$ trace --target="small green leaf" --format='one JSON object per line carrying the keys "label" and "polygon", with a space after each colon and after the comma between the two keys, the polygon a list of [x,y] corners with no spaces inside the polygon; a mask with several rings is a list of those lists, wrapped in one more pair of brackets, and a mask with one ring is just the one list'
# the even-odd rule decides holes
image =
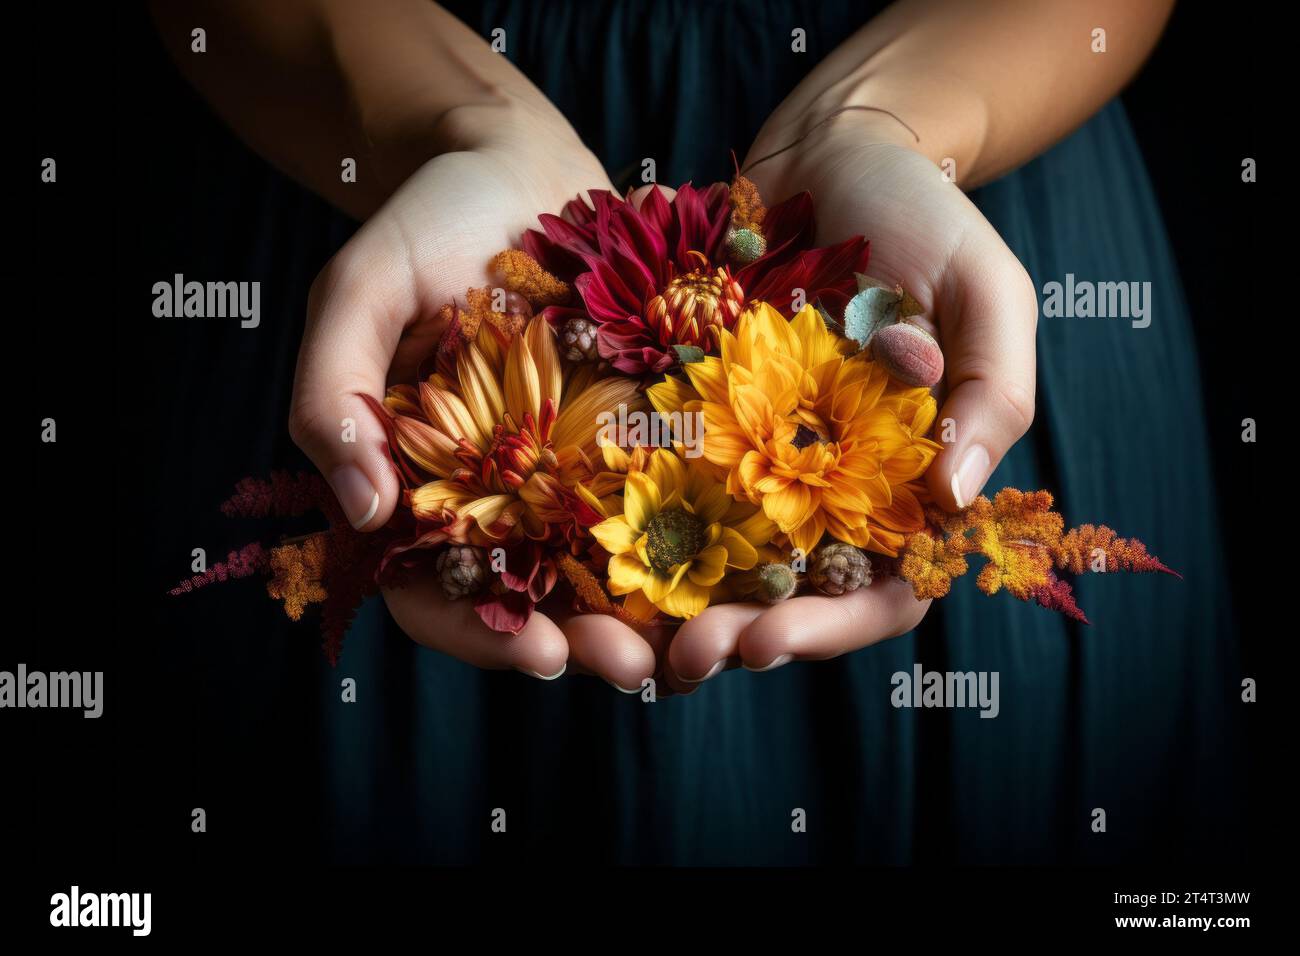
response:
{"label": "small green leaf", "polygon": [[877,286],[868,286],[852,298],[845,309],[844,322],[844,336],[857,342],[860,348],[866,348],[878,330],[898,320],[898,306],[903,296],[893,290]]}
{"label": "small green leaf", "polygon": [[854,273],[860,293],[869,288],[878,288],[891,290],[899,296],[900,300],[897,313],[897,319],[901,320],[913,316],[923,314],[924,311],[917,300],[908,292],[899,285],[890,285],[878,279],[859,273]]}
{"label": "small green leaf", "polygon": [[698,346],[688,345],[674,345],[673,348],[676,353],[679,364],[689,364],[701,362],[705,359],[705,354],[702,348]]}

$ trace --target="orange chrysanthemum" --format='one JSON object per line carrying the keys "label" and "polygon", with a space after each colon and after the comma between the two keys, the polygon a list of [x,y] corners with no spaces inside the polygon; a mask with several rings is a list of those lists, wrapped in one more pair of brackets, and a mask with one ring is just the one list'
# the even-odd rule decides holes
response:
{"label": "orange chrysanthemum", "polygon": [[703,455],[725,473],[729,493],[759,505],[795,547],[810,553],[827,532],[837,539],[889,556],[896,556],[907,535],[924,527],[924,487],[920,478],[942,446],[925,437],[937,412],[928,390],[903,386],[863,354],[844,356],[844,342],[829,331],[813,307],[807,305],[791,321],[769,306],[760,302],[741,315],[733,332],[723,332],[719,356],[684,365],[690,384],[670,377],[648,390],[652,402],[660,412],[703,412]]}
{"label": "orange chrysanthemum", "polygon": [[633,380],[620,377],[597,379],[590,367],[576,370],[565,380],[553,333],[542,317],[534,317],[522,334],[504,340],[487,324],[455,354],[455,380],[436,372],[417,388],[401,385],[390,390],[384,404],[393,415],[397,448],[424,481],[409,491],[409,506],[422,528],[421,545],[426,547],[448,542],[486,546],[532,541],[554,543],[570,540],[585,525],[599,520],[573,491],[574,485],[593,476],[601,459],[594,426],[598,415],[624,404],[633,409],[645,407]]}

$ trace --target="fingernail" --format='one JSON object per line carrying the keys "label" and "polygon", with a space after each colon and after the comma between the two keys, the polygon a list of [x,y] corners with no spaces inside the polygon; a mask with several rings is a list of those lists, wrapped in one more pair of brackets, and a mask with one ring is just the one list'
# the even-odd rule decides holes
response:
{"label": "fingernail", "polygon": [[640,693],[641,687],[629,689],[620,686],[611,680],[606,679],[606,682],[612,687],[624,694],[631,695]]}
{"label": "fingernail", "polygon": [[379,495],[363,472],[355,464],[346,464],[335,470],[329,478],[329,482],[349,521],[356,530],[364,527],[375,515],[379,506]]}
{"label": "fingernail", "polygon": [[709,671],[701,677],[696,679],[692,679],[681,677],[680,679],[688,683],[700,683],[713,677],[717,674],[722,671],[726,664],[726,660],[724,659],[715,663]]}
{"label": "fingernail", "polygon": [[756,673],[760,673],[770,671],[780,667],[793,660],[793,654],[783,654],[776,658],[766,666],[759,668],[753,668],[746,666],[746,669]]}
{"label": "fingernail", "polygon": [[967,449],[952,477],[952,491],[958,509],[967,507],[979,493],[987,479],[990,466],[990,457],[988,451],[981,445],[975,444]]}
{"label": "fingernail", "polygon": [[528,670],[523,668],[514,668],[519,672],[543,681],[552,681],[562,676],[567,669],[567,661],[559,671],[552,675],[547,676],[535,671]]}

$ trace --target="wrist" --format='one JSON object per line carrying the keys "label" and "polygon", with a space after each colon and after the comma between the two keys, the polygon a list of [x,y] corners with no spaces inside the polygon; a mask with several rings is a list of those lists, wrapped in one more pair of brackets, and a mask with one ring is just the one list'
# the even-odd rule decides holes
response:
{"label": "wrist", "polygon": [[[870,61],[827,89],[812,94],[796,92],[781,105],[764,126],[747,156],[746,163],[780,164],[790,169],[820,164],[844,151],[877,144],[899,147],[919,153],[941,168],[953,168],[963,184],[978,175],[979,160],[987,128],[987,110],[976,94],[961,89],[948,77],[911,78],[883,71]],[[783,151],[769,162],[764,157]]]}
{"label": "wrist", "polygon": [[361,134],[390,192],[432,158],[453,153],[474,153],[491,157],[541,203],[538,210],[555,211],[580,190],[609,186],[603,168],[562,115],[547,100],[497,88],[483,88],[473,101],[436,112],[408,102],[398,111],[372,113]]}

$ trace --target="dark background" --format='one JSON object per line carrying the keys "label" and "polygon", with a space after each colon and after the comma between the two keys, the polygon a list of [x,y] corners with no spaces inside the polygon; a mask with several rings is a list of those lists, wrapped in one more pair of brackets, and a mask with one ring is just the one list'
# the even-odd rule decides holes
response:
{"label": "dark background", "polygon": [[[182,613],[164,591],[188,572],[190,548],[206,547],[210,561],[265,530],[222,518],[216,509],[237,477],[305,463],[284,433],[261,425],[285,420],[298,330],[266,316],[300,315],[312,273],[348,236],[351,226],[321,201],[280,178],[233,138],[167,61],[142,12],[125,6],[71,25],[57,6],[22,10],[11,35],[39,72],[21,85],[21,148],[5,151],[29,215],[11,282],[20,311],[8,323],[15,361],[34,381],[22,394],[22,451],[12,506],[23,528],[11,553],[19,578],[0,668],[104,670],[110,706],[97,722],[66,712],[5,711],[5,737],[16,730],[18,771],[3,786],[20,804],[0,821],[7,843],[29,840],[42,858],[76,863],[56,877],[66,890],[69,870],[154,873],[173,864],[219,869],[262,860],[314,862],[321,756],[314,715],[322,666],[311,624],[301,625],[295,642],[267,638],[285,632],[279,609],[253,584],[227,586],[241,592]],[[1252,290],[1263,253],[1256,245],[1257,204],[1277,201],[1267,185],[1242,186],[1240,160],[1256,156],[1256,27],[1211,5],[1183,3],[1148,66],[1124,95],[1164,211],[1198,335],[1207,408],[1187,411],[1208,416],[1227,549],[1222,567],[1233,589],[1244,674],[1258,674],[1263,618],[1246,591],[1259,567],[1234,557],[1258,552],[1264,536],[1256,447],[1240,442],[1241,419],[1262,417],[1264,380],[1227,333],[1253,320]],[[243,334],[229,323],[167,325],[150,316],[151,285],[173,274],[262,280],[262,334]],[[203,683],[205,659],[248,660],[260,654],[290,655],[296,684],[260,687],[252,667],[231,682]],[[223,838],[190,839],[190,807],[224,805]],[[1244,734],[1252,792],[1260,792],[1262,718],[1249,707]],[[240,267],[268,249],[295,280],[287,284]],[[251,228],[239,210],[265,210],[269,201],[281,213],[263,222],[296,222],[293,234]],[[239,701],[254,694],[275,700],[270,719],[262,725]],[[58,444],[32,443],[36,423],[48,416],[58,421]],[[45,155],[58,158],[58,186],[40,185],[36,170]],[[1236,857],[1202,862],[1242,864],[1258,858],[1252,841]],[[1223,806],[1223,815],[1257,817],[1258,806]],[[575,856],[601,858],[575,833]]]}

